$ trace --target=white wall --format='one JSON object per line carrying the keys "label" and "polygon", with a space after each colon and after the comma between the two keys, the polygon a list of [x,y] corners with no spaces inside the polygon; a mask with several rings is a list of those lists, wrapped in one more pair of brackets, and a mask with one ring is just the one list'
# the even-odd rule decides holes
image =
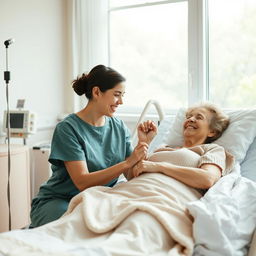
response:
{"label": "white wall", "polygon": [[[5,82],[3,78],[3,73],[6,69],[5,62],[5,50],[4,41],[10,38],[15,38],[15,43],[9,46],[8,50],[9,60],[9,69],[11,73],[11,79],[9,87],[10,109],[15,109],[16,105],[17,99],[26,99],[25,108],[37,113],[38,117],[38,130],[37,134],[28,139],[28,144],[33,144],[39,141],[49,139],[51,136],[53,126],[55,125],[58,114],[72,111],[72,96],[69,96],[70,85],[68,31],[67,8],[67,0],[0,0],[0,105],[0,132],[2,129],[2,124],[3,112],[6,108],[5,87]],[[18,139],[12,139],[13,142]]]}
{"label": "white wall", "polygon": [[[18,99],[26,98],[25,108],[37,113],[38,119],[38,132],[27,140],[28,145],[32,146],[42,141],[50,141],[57,117],[60,113],[70,113],[74,111],[74,93],[71,87],[72,71],[70,26],[68,11],[72,6],[68,0],[0,0],[0,107],[0,136],[2,133],[2,126],[3,112],[6,108],[5,87],[5,82],[3,78],[3,73],[6,69],[5,62],[5,50],[4,41],[10,38],[15,38],[15,43],[9,46],[8,50],[9,60],[9,69],[11,73],[11,78],[9,87],[10,101],[10,109],[15,109],[17,100]],[[121,116],[132,132],[135,125],[138,120],[138,116],[127,119]],[[22,139],[16,139],[12,138],[10,143],[23,143]],[[0,143],[3,143],[5,137],[0,137]]]}

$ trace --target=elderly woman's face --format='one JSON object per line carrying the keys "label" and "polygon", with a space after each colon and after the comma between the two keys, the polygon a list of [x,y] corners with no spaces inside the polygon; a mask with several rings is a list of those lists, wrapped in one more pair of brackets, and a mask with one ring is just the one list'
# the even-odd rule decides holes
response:
{"label": "elderly woman's face", "polygon": [[183,125],[184,132],[183,133],[184,137],[190,137],[192,136],[197,139],[202,141],[202,144],[206,139],[208,137],[213,137],[215,133],[211,131],[209,126],[212,115],[207,109],[198,107],[200,108],[195,108],[186,113],[186,119]]}

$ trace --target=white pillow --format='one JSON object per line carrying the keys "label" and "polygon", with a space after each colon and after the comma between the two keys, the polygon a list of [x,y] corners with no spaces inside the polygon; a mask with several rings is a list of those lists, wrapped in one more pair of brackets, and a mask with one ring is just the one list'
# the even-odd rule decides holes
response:
{"label": "white pillow", "polygon": [[[213,142],[222,146],[235,157],[238,162],[241,163],[245,157],[247,151],[249,147],[253,141],[256,135],[256,109],[249,110],[242,110],[226,111],[226,112],[230,118],[230,124],[226,131],[222,135],[219,139]],[[178,111],[178,112],[166,140],[164,142],[171,146],[183,146],[183,123],[185,119],[185,114],[186,110],[183,108]]]}
{"label": "white pillow", "polygon": [[166,144],[170,146],[177,147],[182,146],[184,141],[183,136],[183,123],[185,119],[186,108],[180,108],[177,113],[172,126],[169,131],[168,136],[165,137],[164,142]]}

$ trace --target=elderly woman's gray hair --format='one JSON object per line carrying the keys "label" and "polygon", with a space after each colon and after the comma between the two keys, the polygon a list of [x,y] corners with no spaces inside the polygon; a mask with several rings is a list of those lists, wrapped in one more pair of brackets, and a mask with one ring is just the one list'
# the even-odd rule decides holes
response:
{"label": "elderly woman's gray hair", "polygon": [[212,115],[211,114],[211,118],[209,121],[209,126],[211,130],[215,132],[215,135],[212,137],[208,137],[205,142],[206,143],[210,143],[218,139],[223,133],[227,128],[230,122],[228,115],[225,114],[219,107],[214,104],[210,103],[203,103],[196,105],[189,108],[187,108],[189,109],[185,112],[188,113],[194,109],[201,108],[203,108],[209,111]]}

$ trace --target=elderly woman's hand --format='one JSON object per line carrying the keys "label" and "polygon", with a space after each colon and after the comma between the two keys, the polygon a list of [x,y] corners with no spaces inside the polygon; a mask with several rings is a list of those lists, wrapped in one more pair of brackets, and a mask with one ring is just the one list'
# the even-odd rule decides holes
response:
{"label": "elderly woman's hand", "polygon": [[143,173],[148,172],[157,172],[157,163],[145,160],[142,160],[140,161],[132,168],[133,176],[136,177]]}
{"label": "elderly woman's hand", "polygon": [[153,121],[149,120],[140,124],[139,125],[137,130],[138,132],[138,138],[139,142],[146,142],[147,144],[151,144],[150,143],[157,133],[157,127]]}
{"label": "elderly woman's hand", "polygon": [[135,148],[131,155],[126,159],[127,165],[128,163],[128,168],[130,168],[132,167],[141,160],[146,158],[147,156],[148,144],[144,142],[139,142],[137,146]]}

